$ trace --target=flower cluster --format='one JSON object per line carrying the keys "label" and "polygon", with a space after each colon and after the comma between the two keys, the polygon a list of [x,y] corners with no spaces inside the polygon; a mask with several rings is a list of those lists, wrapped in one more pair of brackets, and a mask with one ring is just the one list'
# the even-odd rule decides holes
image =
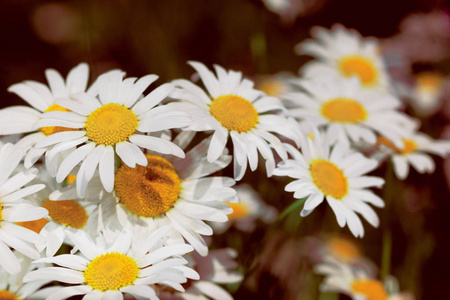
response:
{"label": "flower cluster", "polygon": [[[21,135],[16,142],[3,144],[0,149],[0,264],[2,277],[19,276],[18,282],[0,291],[21,298],[65,299],[77,295],[85,295],[83,299],[123,299],[130,296],[140,299],[178,298],[185,299],[230,299],[231,295],[220,285],[239,282],[243,277],[234,271],[236,252],[231,248],[210,250],[205,236],[213,236],[213,228],[223,233],[230,227],[229,218],[241,230],[252,231],[259,216],[265,223],[273,223],[277,211],[263,202],[249,186],[233,187],[250,172],[265,168],[265,174],[294,178],[285,188],[303,206],[300,216],[308,216],[325,200],[333,211],[340,227],[347,227],[355,237],[363,237],[365,232],[361,217],[375,228],[381,222],[373,207],[384,208],[385,202],[372,188],[381,188],[386,180],[369,174],[390,157],[398,179],[406,179],[411,164],[419,173],[434,171],[435,165],[428,153],[444,156],[450,152],[450,142],[436,141],[418,131],[419,123],[403,112],[395,84],[390,78],[375,39],[364,38],[355,31],[336,24],[331,29],[313,28],[312,39],[297,45],[296,51],[317,58],[301,68],[301,76],[289,79],[281,94],[273,96],[255,88],[253,82],[238,72],[215,65],[214,72],[200,62],[188,61],[202,81],[203,88],[190,80],[177,79],[146,92],[159,76],[129,77],[122,70],[112,70],[101,75],[89,85],[89,66],[83,62],[71,70],[65,79],[55,70],[46,70],[48,85],[33,81],[14,84],[8,90],[27,102],[28,106],[14,106],[0,110],[0,135]],[[335,260],[327,260],[316,269],[327,276],[324,286],[349,294],[358,293],[369,299],[388,299],[380,282]],[[233,178],[223,175],[232,161]]]}

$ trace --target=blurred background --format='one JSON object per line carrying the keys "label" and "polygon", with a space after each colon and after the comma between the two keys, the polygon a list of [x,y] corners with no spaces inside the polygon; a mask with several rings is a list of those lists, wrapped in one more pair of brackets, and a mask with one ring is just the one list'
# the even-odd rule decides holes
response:
{"label": "blurred background", "polygon": [[[310,57],[295,55],[293,46],[309,37],[311,26],[329,27],[335,23],[341,23],[347,27],[356,29],[364,36],[378,37],[393,77],[407,80],[414,74],[430,70],[439,72],[444,80],[442,86],[441,106],[432,115],[422,116],[409,103],[405,104],[406,112],[422,120],[422,130],[436,138],[450,138],[450,103],[448,79],[450,75],[450,17],[448,13],[449,1],[439,0],[176,0],[154,1],[150,0],[120,1],[22,1],[2,0],[0,12],[0,107],[25,104],[17,96],[6,92],[9,85],[25,80],[34,80],[45,83],[44,69],[53,67],[65,76],[72,67],[81,62],[90,63],[92,79],[111,68],[122,68],[130,76],[138,77],[152,73],[160,75],[159,84],[178,78],[190,78],[192,70],[185,61],[198,60],[211,67],[215,62],[229,69],[240,70],[247,76],[256,80],[282,72],[294,75]],[[418,299],[449,299],[447,290],[450,274],[450,201],[449,184],[450,162],[437,159],[437,171],[430,175],[421,175],[413,171],[405,182],[392,178],[395,193],[386,196],[392,203],[392,215],[382,217],[381,230],[365,226],[367,233],[363,239],[351,241],[379,268],[381,259],[381,232],[384,224],[388,224],[393,236],[391,274],[398,279],[401,289],[410,291]],[[234,227],[212,237],[212,248],[232,247],[238,251],[237,260],[245,277],[241,285],[228,286],[236,299],[348,299],[343,296],[320,294],[318,286],[323,278],[311,272],[315,252],[325,234],[340,233],[350,238],[348,230],[339,228],[329,208],[322,205],[309,218],[301,219],[298,215],[300,208],[280,221],[268,222],[256,220],[252,230],[244,230]],[[267,205],[280,212],[292,203],[292,194],[283,192],[287,179],[265,179],[265,172],[247,174],[242,182],[250,183]],[[376,175],[383,176],[387,166],[382,166]],[[382,210],[376,210],[381,217]]]}

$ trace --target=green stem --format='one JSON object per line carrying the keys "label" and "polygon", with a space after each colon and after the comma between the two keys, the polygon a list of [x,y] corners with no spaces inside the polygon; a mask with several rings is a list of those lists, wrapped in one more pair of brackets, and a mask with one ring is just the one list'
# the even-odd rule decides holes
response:
{"label": "green stem", "polygon": [[392,248],[392,235],[389,229],[390,228],[388,228],[384,230],[383,235],[383,242],[382,257],[381,274],[381,278],[384,280],[390,273],[391,258]]}
{"label": "green stem", "polygon": [[295,210],[303,204],[309,196],[302,198],[294,202],[289,206],[278,216],[277,221],[280,221],[293,211]]}
{"label": "green stem", "polygon": [[390,273],[391,264],[392,242],[392,234],[390,230],[391,226],[390,215],[390,211],[392,207],[393,196],[395,188],[395,182],[393,165],[390,159],[387,163],[387,167],[385,177],[385,184],[383,192],[383,198],[385,202],[385,207],[383,212],[384,218],[382,244],[381,272],[381,279],[384,280]]}

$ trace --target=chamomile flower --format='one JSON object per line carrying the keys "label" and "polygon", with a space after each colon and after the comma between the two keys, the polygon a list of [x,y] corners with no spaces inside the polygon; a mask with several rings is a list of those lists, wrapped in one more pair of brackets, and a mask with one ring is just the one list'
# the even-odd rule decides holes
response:
{"label": "chamomile flower", "polygon": [[380,137],[377,141],[382,152],[389,154],[391,158],[396,176],[401,180],[406,179],[409,173],[409,165],[413,166],[419,173],[432,173],[435,169],[435,163],[431,156],[426,153],[429,153],[444,157],[450,153],[450,141],[446,140],[435,140],[423,133],[417,132],[412,134],[407,138],[403,139],[403,147],[397,147],[388,139],[384,137]]}
{"label": "chamomile flower", "polygon": [[364,157],[361,153],[352,151],[341,144],[331,146],[329,141],[324,142],[318,130],[314,134],[314,141],[307,137],[301,152],[290,150],[294,158],[280,163],[273,173],[279,176],[287,176],[296,179],[285,187],[286,191],[294,192],[294,198],[301,198],[308,197],[301,212],[301,216],[308,216],[325,198],[335,214],[339,225],[343,228],[346,223],[355,237],[361,237],[365,234],[362,222],[356,213],[360,214],[374,227],[379,226],[379,217],[367,203],[380,207],[384,206],[383,200],[366,188],[375,186],[380,187],[385,183],[382,178],[363,175],[373,170],[378,166],[378,161]]}
{"label": "chamomile flower", "polygon": [[434,72],[423,72],[416,75],[416,84],[412,91],[409,88],[408,91],[410,91],[409,95],[411,99],[411,103],[418,114],[422,116],[429,116],[437,112],[440,108],[442,104],[441,97],[444,91],[444,85],[448,83],[448,79],[446,80],[440,73]]}
{"label": "chamomile flower", "polygon": [[210,222],[216,233],[225,232],[230,226],[234,226],[240,230],[247,232],[253,231],[256,225],[256,221],[259,219],[266,223],[272,223],[275,219],[277,215],[277,211],[274,207],[267,205],[258,193],[248,184],[242,184],[235,187],[239,201],[238,203],[227,203],[234,211],[228,215],[228,222],[220,223]]}
{"label": "chamomile flower", "polygon": [[[49,199],[49,195],[53,192],[62,188],[61,184],[56,183],[54,179],[44,170],[40,172],[39,182],[46,184],[46,188],[32,195],[30,199],[36,206],[44,208],[48,210],[48,216],[38,220],[18,223],[18,225],[31,229],[38,233],[46,239],[45,243],[36,246],[41,253],[45,248],[45,256],[53,256],[59,250],[63,243],[69,243],[70,241],[67,237],[67,232],[75,232],[80,230],[89,231],[93,226],[88,223],[88,218],[91,213],[96,207],[94,203],[81,200],[76,198],[62,201],[53,201]],[[70,178],[67,183],[71,184],[74,179]],[[94,235],[98,233],[95,231],[90,233]]]}
{"label": "chamomile flower", "polygon": [[150,285],[158,283],[167,285],[180,291],[184,291],[180,283],[187,282],[183,272],[176,268],[188,263],[185,259],[179,256],[193,250],[190,245],[182,244],[176,244],[169,246],[163,246],[163,238],[170,228],[165,227],[157,230],[148,236],[140,236],[140,243],[131,243],[131,233],[126,231],[117,235],[114,243],[109,243],[101,236],[94,241],[85,232],[69,233],[70,238],[81,254],[65,254],[53,257],[39,259],[35,262],[53,263],[61,267],[40,268],[27,274],[23,281],[46,280],[57,281],[74,285],[61,288],[49,296],[46,300],[57,300],[64,299],[77,295],[87,295],[86,298],[93,299],[123,299],[123,294],[128,293],[132,295],[146,299],[158,299],[154,290]]}
{"label": "chamomile flower", "polygon": [[324,76],[310,80],[301,79],[296,82],[305,92],[288,93],[284,97],[289,107],[288,114],[298,120],[303,120],[326,130],[326,134],[329,138],[346,144],[363,142],[373,145],[377,142],[377,134],[388,136],[397,145],[402,146],[401,138],[407,136],[413,129],[415,122],[405,115],[395,110],[401,105],[399,100],[390,94],[385,92],[363,90],[357,78],[346,79]]}
{"label": "chamomile flower", "polygon": [[[173,240],[179,240],[184,238],[202,255],[208,254],[208,248],[201,235],[212,235],[213,231],[204,221],[225,222],[232,209],[225,202],[237,202],[236,192],[232,187],[235,183],[233,179],[226,177],[206,177],[227,166],[231,160],[230,156],[223,153],[216,161],[211,163],[207,161],[206,155],[209,143],[209,139],[198,144],[187,153],[184,159],[154,154],[146,154],[147,166],[137,166],[133,169],[123,163],[116,173],[114,190],[112,194],[106,194],[95,177],[88,187],[85,200],[99,203],[99,207],[91,216],[99,219],[96,223],[114,230],[120,230],[124,227],[130,228],[140,226],[145,233],[146,227],[162,226],[170,223],[173,227],[171,234]],[[67,187],[50,195],[50,199],[57,200],[69,199],[74,193],[74,187]],[[191,132],[181,132],[183,136]],[[179,138],[174,141],[179,144]]]}
{"label": "chamomile flower", "polygon": [[389,300],[410,299],[406,294],[402,295],[396,290],[389,289],[387,284],[385,284],[368,273],[363,269],[355,267],[328,257],[325,262],[315,267],[315,272],[326,276],[324,281],[320,287],[322,291],[329,292],[336,292],[348,295],[350,297],[355,300]]}
{"label": "chamomile flower", "polygon": [[253,89],[253,82],[247,79],[243,79],[241,72],[228,71],[215,64],[216,76],[201,63],[195,62],[188,63],[197,71],[208,93],[189,81],[185,80],[176,80],[172,82],[178,87],[171,95],[172,98],[181,100],[185,105],[186,109],[193,117],[193,123],[185,130],[200,131],[214,131],[207,156],[209,162],[213,162],[220,156],[228,140],[228,136],[232,139],[234,150],[234,176],[238,181],[244,176],[248,162],[252,171],[256,170],[258,163],[258,151],[266,161],[267,174],[271,175],[275,164],[272,149],[273,147],[282,159],[287,159],[287,154],[278,137],[272,133],[276,133],[295,140],[296,136],[284,116],[273,112],[283,112],[285,109],[279,99],[267,96],[261,91]]}
{"label": "chamomile flower", "polygon": [[45,243],[45,239],[32,231],[15,224],[15,222],[20,222],[34,220],[42,218],[47,215],[47,209],[36,207],[22,199],[44,188],[44,184],[36,184],[24,187],[37,176],[37,169],[33,168],[18,173],[11,177],[11,174],[15,171],[24,155],[24,150],[11,144],[6,144],[0,148],[0,265],[7,273],[18,273],[21,268],[19,261],[10,249],[10,247],[27,256],[35,259],[39,257],[39,253],[36,249],[33,244]]}
{"label": "chamomile flower", "polygon": [[65,126],[76,130],[56,133],[37,143],[36,148],[52,146],[60,151],[77,146],[75,150],[71,151],[60,164],[56,176],[57,182],[62,182],[73,168],[82,162],[77,175],[77,182],[78,194],[82,197],[87,185],[98,165],[101,181],[106,191],[111,192],[114,184],[115,153],[119,156],[122,161],[132,169],[137,165],[146,166],[148,161],[139,147],[149,149],[156,152],[184,157],[184,153],[179,147],[167,140],[144,134],[190,125],[190,119],[189,115],[179,110],[176,104],[157,106],[172,90],[172,84],[164,84],[141,99],[142,94],[147,87],[159,77],[155,75],[147,75],[136,81],[136,78],[123,79],[125,72],[114,70],[100,76],[97,81],[96,86],[99,95],[99,99],[84,93],[74,95],[75,100],[66,99],[56,100],[57,104],[72,111],[55,111],[45,113],[42,119],[35,123],[34,127]]}
{"label": "chamomile flower", "polygon": [[[161,300],[176,300],[180,299],[191,300],[204,300],[209,299],[232,300],[233,298],[226,289],[220,286],[222,284],[229,284],[238,283],[243,279],[243,275],[233,270],[238,266],[235,260],[237,253],[234,249],[228,248],[212,250],[206,257],[202,257],[195,253],[186,257],[189,261],[187,266],[198,272],[200,280],[191,282],[186,288],[186,292],[182,293],[173,290],[169,291],[162,289],[160,296]],[[187,270],[185,276],[188,277],[191,271],[185,267],[181,270]]]}
{"label": "chamomile flower", "polygon": [[45,299],[48,295],[50,291],[48,288],[40,289],[51,281],[47,280],[39,280],[33,283],[24,283],[23,279],[26,274],[36,268],[36,265],[31,264],[32,260],[24,256],[19,253],[15,253],[15,255],[18,259],[21,265],[21,271],[16,274],[10,274],[4,270],[0,268],[0,299],[11,300],[41,300]]}
{"label": "chamomile flower", "polygon": [[5,108],[0,111],[0,135],[21,134],[27,134],[18,141],[17,146],[28,149],[24,162],[26,168],[30,167],[49,149],[46,147],[36,149],[34,147],[36,143],[53,134],[58,132],[73,131],[74,129],[61,126],[48,126],[39,128],[35,128],[35,124],[41,117],[43,113],[57,111],[66,111],[69,110],[56,104],[55,100],[59,98],[68,98],[77,93],[86,91],[89,73],[89,68],[87,64],[82,63],[70,70],[66,80],[56,70],[48,69],[45,72],[49,87],[41,83],[33,81],[27,81],[9,86],[8,91],[16,94],[27,102],[32,107],[26,106],[14,106]]}
{"label": "chamomile flower", "polygon": [[363,38],[356,30],[348,29],[339,24],[335,24],[330,30],[320,27],[315,27],[310,31],[315,40],[308,40],[297,45],[296,50],[298,54],[307,54],[316,57],[320,61],[313,61],[305,65],[302,69],[302,73],[307,77],[316,77],[331,74],[336,77],[340,77],[347,78],[355,76],[359,78],[362,86],[368,89],[386,90],[390,89],[389,78],[380,51],[377,41],[372,38]]}

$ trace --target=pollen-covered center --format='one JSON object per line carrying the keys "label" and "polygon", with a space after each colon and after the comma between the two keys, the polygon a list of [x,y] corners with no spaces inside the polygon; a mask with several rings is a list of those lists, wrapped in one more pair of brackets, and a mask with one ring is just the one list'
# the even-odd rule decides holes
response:
{"label": "pollen-covered center", "polygon": [[355,55],[351,55],[341,59],[339,63],[339,69],[343,75],[347,77],[358,76],[363,86],[370,86],[376,84],[377,80],[377,71],[372,61],[367,58],[363,56]]}
{"label": "pollen-covered center", "polygon": [[71,200],[53,201],[48,199],[43,202],[43,207],[47,209],[52,220],[56,222],[64,225],[70,227],[79,229],[85,226],[87,222],[88,216],[86,210],[75,200]]}
{"label": "pollen-covered center", "polygon": [[42,229],[49,221],[44,218],[41,218],[41,219],[29,221],[19,222],[15,223],[18,225],[31,230],[39,234]]}
{"label": "pollen-covered center", "polygon": [[[41,127],[40,129],[45,135],[49,136],[55,133],[66,131],[75,131],[79,129],[65,127],[57,126],[50,126],[48,127]],[[43,112],[46,113],[44,112],[58,111],[71,111],[68,109],[63,107],[56,104],[52,104],[48,109]]]}
{"label": "pollen-covered center", "polygon": [[249,212],[247,207],[242,203],[239,203],[223,202],[232,208],[233,210],[233,212],[232,213],[228,215],[228,219],[231,220],[239,219],[244,217],[248,216]]}
{"label": "pollen-covered center", "polygon": [[137,278],[139,270],[137,263],[134,259],[124,254],[116,252],[109,253],[103,254],[101,256],[97,257],[90,262],[84,272],[84,276],[86,284],[94,289],[104,292],[111,290],[117,290],[123,287],[131,285]]}
{"label": "pollen-covered center", "polygon": [[352,284],[352,289],[354,292],[362,294],[368,298],[365,299],[370,300],[386,300],[387,298],[387,294],[381,282],[374,280],[366,279],[362,279],[360,280],[355,280]]}
{"label": "pollen-covered center", "polygon": [[334,122],[351,123],[355,123],[363,121],[367,119],[367,113],[363,105],[356,101],[352,99],[346,98],[336,98],[328,101],[324,103],[321,109],[322,115],[329,120]]}
{"label": "pollen-covered center", "polygon": [[120,142],[126,141],[134,132],[135,134],[138,124],[138,120],[133,111],[122,105],[111,103],[102,106],[97,109],[88,116],[85,126],[88,138],[98,145],[114,145]]}
{"label": "pollen-covered center", "polygon": [[214,99],[210,105],[210,112],[212,116],[221,123],[221,125],[229,130],[240,132],[246,132],[255,127],[258,121],[258,112],[252,104],[251,102],[239,96],[233,95],[223,95]]}
{"label": "pollen-covered center", "polygon": [[347,179],[341,169],[340,169],[334,164],[328,161],[320,159],[317,159],[312,162],[310,166],[310,171],[313,182],[319,189],[324,195],[329,195],[336,199],[340,199],[346,195],[348,191],[348,184]]}
{"label": "pollen-covered center", "polygon": [[146,217],[154,217],[162,215],[172,208],[177,200],[181,189],[181,181],[173,165],[165,159],[156,155],[147,155],[148,165],[145,167],[137,165],[136,168],[131,168],[123,164],[116,173],[115,182],[115,190],[120,203],[124,205],[129,211],[139,216]]}
{"label": "pollen-covered center", "polygon": [[14,294],[13,293],[6,290],[0,290],[0,300],[19,300],[19,298]]}

